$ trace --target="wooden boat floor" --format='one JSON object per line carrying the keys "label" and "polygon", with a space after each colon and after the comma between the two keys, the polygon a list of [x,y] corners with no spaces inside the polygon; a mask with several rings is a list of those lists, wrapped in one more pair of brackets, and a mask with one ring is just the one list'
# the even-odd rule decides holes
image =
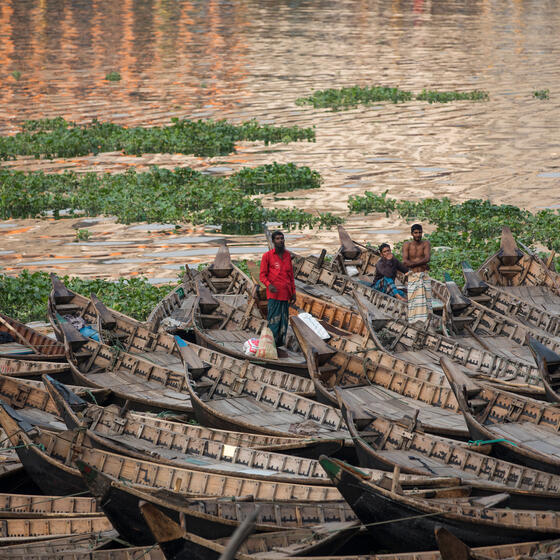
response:
{"label": "wooden boat floor", "polygon": [[[449,465],[444,462],[417,452],[413,450],[398,450],[386,450],[376,451],[376,453],[392,462],[399,464],[403,468],[408,468],[420,471],[429,476],[456,477],[465,480],[473,480],[478,479],[475,473],[463,470]],[[484,481],[489,484],[492,483]]]}
{"label": "wooden boat floor", "polygon": [[34,354],[33,350],[26,346],[16,342],[11,342],[0,344],[0,355],[23,355]]}
{"label": "wooden boat floor", "polygon": [[55,415],[36,408],[27,407],[22,409],[18,409],[17,413],[31,424],[44,429],[55,431],[63,431],[67,430],[66,424],[58,419]]}
{"label": "wooden boat floor", "polygon": [[418,420],[424,425],[468,434],[468,428],[463,415],[449,410],[433,406],[402,395],[384,388],[375,386],[364,386],[351,388],[342,388],[344,399],[357,418],[359,418],[363,410],[363,418],[374,417],[378,414],[390,420],[400,420],[406,416],[413,418],[415,411],[419,410]]}
{"label": "wooden boat floor", "polygon": [[[246,341],[255,336],[255,332],[243,330],[214,330],[208,329],[204,331],[205,335],[212,339],[215,343],[236,353],[243,354],[243,345]],[[284,348],[278,348],[278,355],[282,362],[286,362],[296,364],[306,364],[303,355]]]}
{"label": "wooden boat floor", "polygon": [[135,351],[131,348],[130,353],[157,365],[168,369],[179,374],[183,374],[185,370],[183,363],[179,357],[162,351],[144,352]]}
{"label": "wooden boat floor", "polygon": [[187,406],[190,402],[190,396],[186,392],[184,393],[168,388],[158,383],[147,381],[139,382],[137,377],[121,371],[117,372],[104,372],[93,374],[86,374],[86,377],[93,383],[104,388],[110,389],[116,393],[132,398],[140,398],[146,400],[152,400],[158,403],[158,407],[164,404]]}
{"label": "wooden boat floor", "polygon": [[342,295],[327,286],[317,284],[313,285],[307,284],[299,280],[295,280],[296,290],[299,290],[307,294],[320,299],[326,299],[336,304],[344,307],[353,309],[355,307],[355,303],[351,296],[347,295]]}
{"label": "wooden boat floor", "polygon": [[522,422],[518,423],[492,424],[486,425],[497,438],[504,438],[511,441],[520,443],[526,447],[534,450],[540,453],[560,458],[560,434],[558,434],[529,422]]}
{"label": "wooden boat floor", "polygon": [[[512,360],[525,362],[534,367],[534,362],[529,347],[525,346],[521,346],[512,341],[508,338],[503,336],[479,336],[490,352],[499,356]],[[470,336],[458,336],[454,339],[460,343],[481,350],[487,350],[476,340]]]}
{"label": "wooden boat floor", "polygon": [[544,286],[499,286],[499,289],[539,307],[545,309],[549,314],[560,315],[560,296],[555,294],[548,288]]}
{"label": "wooden boat floor", "polygon": [[254,425],[271,428],[289,433],[297,433],[297,424],[303,422],[308,426],[314,425],[317,430],[316,434],[327,435],[336,438],[344,438],[348,437],[348,432],[344,431],[334,431],[311,420],[305,420],[300,416],[293,414],[288,411],[279,410],[255,400],[250,397],[244,397],[240,396],[235,398],[214,399],[206,402],[207,406],[224,415],[237,418],[243,422]]}
{"label": "wooden boat floor", "polygon": [[190,321],[195,304],[196,304],[197,298],[196,294],[188,294],[181,302],[180,308],[174,310],[170,315],[171,318],[177,321],[182,323]]}
{"label": "wooden boat floor", "polygon": [[[190,465],[210,471],[227,471],[243,477],[250,478],[254,475],[276,477],[280,476],[293,479],[295,483],[307,480],[309,477],[304,476],[283,471],[279,471],[270,469],[252,468],[248,465],[244,465],[238,462],[232,463],[223,460],[213,459],[207,456],[184,453],[164,447],[155,445],[149,442],[126,435],[105,435],[104,433],[103,437],[117,443],[134,449],[140,452],[144,452],[155,458],[160,457],[181,463],[183,467],[188,469]],[[324,484],[329,485],[325,475],[324,480]]]}

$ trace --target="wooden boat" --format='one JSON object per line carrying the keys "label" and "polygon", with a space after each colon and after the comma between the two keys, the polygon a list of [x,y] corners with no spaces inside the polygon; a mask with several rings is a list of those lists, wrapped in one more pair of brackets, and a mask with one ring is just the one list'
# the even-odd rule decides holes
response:
{"label": "wooden boat", "polygon": [[57,537],[73,535],[80,533],[87,533],[105,531],[109,531],[112,527],[108,519],[104,516],[70,517],[65,516],[61,518],[53,517],[38,519],[30,518],[22,519],[14,518],[2,519],[2,524],[3,530],[0,539],[0,544],[5,545]]}
{"label": "wooden boat", "polygon": [[[151,546],[149,547],[135,547],[112,549],[104,549],[93,551],[85,549],[76,551],[72,550],[64,551],[56,555],[56,560],[157,560],[165,560],[165,556],[159,547]],[[50,556],[42,556],[44,555],[34,556],[25,555],[22,557],[14,556],[12,560],[55,560]]]}
{"label": "wooden boat", "polygon": [[[131,419],[124,420],[115,413],[101,409],[97,411],[91,411],[89,415],[83,415],[78,411],[93,407],[73,394],[63,385],[45,375],[45,384],[61,415],[69,429],[78,429],[86,433],[89,443],[93,447],[143,460],[157,461],[158,463],[233,476],[242,476],[271,481],[304,484],[324,484],[328,481],[318,461],[214,442],[199,438],[189,437]],[[95,426],[91,429],[87,429],[92,413],[96,418]]]}
{"label": "wooden boat", "polygon": [[17,450],[19,456],[29,475],[44,492],[49,493],[56,489],[64,495],[83,491],[83,482],[74,463],[79,460],[117,478],[122,477],[128,479],[132,485],[169,489],[184,495],[229,496],[253,495],[257,500],[300,501],[325,501],[341,499],[336,489],[326,486],[271,482],[246,478],[222,475],[169,466],[122,456],[95,449],[91,447],[84,432],[65,432],[57,434],[38,430],[27,423],[12,409],[6,405],[0,405],[0,424]]}
{"label": "wooden boat", "polygon": [[[229,355],[241,360],[249,358],[243,351],[243,343],[252,338],[259,338],[263,328],[267,326],[267,320],[252,316],[242,309],[230,306],[222,302],[218,302],[212,313],[204,312],[198,307],[194,309],[193,322],[197,340],[199,344]],[[266,358],[254,359],[258,363],[269,368],[288,372],[307,377],[307,366],[302,353],[283,347],[277,348],[278,359]]]}
{"label": "wooden boat", "polygon": [[[20,554],[15,553],[20,547],[13,549],[7,557],[3,555],[4,549],[0,549],[0,558],[9,558],[13,560],[141,560],[165,560],[165,556],[159,547],[155,546],[145,547],[135,547],[108,549],[102,549],[92,550],[87,547],[87,542],[84,538],[84,543],[81,548],[75,548],[70,544],[68,548],[59,550],[55,553],[47,552],[43,554],[43,550],[50,551],[49,546],[40,541],[33,543],[35,546],[28,552]],[[113,544],[118,546],[118,542]]]}
{"label": "wooden boat", "polygon": [[508,494],[497,494],[480,498],[469,498],[470,487],[462,485],[447,487],[434,487],[438,478],[426,478],[426,484],[409,491],[403,490],[395,480],[378,483],[370,482],[369,477],[356,468],[337,460],[322,458],[320,462],[362,522],[375,537],[377,543],[387,549],[397,551],[430,550],[437,546],[434,535],[435,526],[441,526],[451,531],[469,546],[489,546],[554,537],[560,535],[560,513],[556,512],[505,509],[496,507],[508,498]]}
{"label": "wooden boat", "polygon": [[[14,408],[20,409],[20,414],[31,423],[45,428],[58,430],[65,429],[65,425],[59,421],[57,408],[51,399],[42,382],[25,379],[21,379],[0,375],[0,401],[8,404]],[[105,390],[90,390],[78,387],[71,387],[72,390],[85,399],[93,400],[97,403],[103,403],[108,396],[109,392]]]}
{"label": "wooden boat", "polygon": [[[547,308],[546,303],[541,301],[536,302],[521,298],[504,287],[492,286],[483,281],[467,262],[463,262],[462,267],[465,280],[464,291],[470,299],[506,316],[512,317],[525,324],[550,334],[555,337],[560,336],[560,313],[555,313],[553,309]],[[530,288],[535,291],[535,287]]]}
{"label": "wooden boat", "polygon": [[[550,348],[560,350],[560,339],[554,338],[558,336],[524,320],[511,312],[504,313],[487,305],[481,305],[482,301],[478,302],[475,297],[467,298],[462,294],[457,286],[446,274],[446,281],[442,282],[432,279],[432,290],[435,297],[434,302],[441,305],[434,307],[434,312],[443,314],[444,323],[451,329],[458,333],[468,334],[472,337],[476,337],[475,330],[486,336],[499,337],[506,337],[516,345],[523,346],[527,335],[531,335]],[[375,250],[352,241],[343,228],[339,225],[339,233],[341,241],[341,248],[333,260],[333,268],[346,275],[347,270],[345,262],[358,266],[359,272],[358,278],[366,278],[370,280],[375,273],[375,265],[380,257],[379,253]],[[352,247],[359,249],[360,254],[357,260],[345,261],[345,254],[352,254]],[[473,285],[473,273],[467,277],[471,280],[471,291],[480,291],[481,281]],[[397,280],[404,281],[404,276],[400,272]],[[489,301],[490,297],[485,296],[484,301]],[[486,283],[485,290],[490,287]],[[513,306],[508,306],[510,311]]]}
{"label": "wooden boat", "polygon": [[560,355],[554,352],[536,340],[529,337],[528,341],[541,375],[546,397],[549,402],[557,403],[560,402]]}
{"label": "wooden boat", "polygon": [[148,410],[171,410],[186,413],[192,412],[189,394],[185,387],[184,375],[182,372],[159,366],[149,361],[94,340],[81,337],[80,333],[58,314],[57,319],[65,330],[65,346],[72,373],[77,383],[91,387],[111,390],[114,398],[122,404],[129,402],[134,408]]}
{"label": "wooden boat", "polygon": [[0,548],[0,558],[15,558],[19,557],[24,558],[46,560],[46,556],[51,558],[56,554],[71,550],[87,550],[92,552],[100,548],[110,546],[113,539],[118,538],[118,534],[115,530],[111,530],[97,533],[79,534],[70,536],[41,540],[29,543],[25,543],[5,546]]}
{"label": "wooden boat", "polygon": [[368,422],[360,422],[359,430],[352,409],[345,402],[344,395],[339,393],[341,407],[349,430],[355,442],[360,467],[389,470],[399,469],[400,472],[418,475],[456,477],[468,484],[479,494],[494,492],[506,492],[510,495],[507,505],[515,508],[544,509],[560,510],[559,490],[560,486],[560,476],[503,461],[478,452],[478,446],[465,446],[456,441],[430,435],[417,428],[399,424],[380,414]]}
{"label": "wooden boat", "polygon": [[441,362],[464,416],[473,440],[493,441],[493,453],[499,458],[560,475],[560,438],[558,434],[560,423],[560,409],[548,404],[526,398],[479,384],[461,374],[448,359],[442,358]]}
{"label": "wooden boat", "polygon": [[54,375],[66,373],[70,371],[70,367],[67,363],[49,362],[11,358],[5,358],[0,356],[0,374],[6,376],[22,377],[35,379],[44,374]]}
{"label": "wooden boat", "polygon": [[525,246],[521,252],[509,227],[504,227],[502,231],[501,244],[499,251],[487,259],[478,270],[478,274],[483,281],[493,286],[499,287],[511,293],[536,305],[545,304],[547,309],[558,316],[560,310],[560,276],[549,268],[553,257],[553,253],[547,264]]}
{"label": "wooden boat", "polygon": [[[96,326],[101,339],[115,344],[126,351],[165,368],[172,369],[182,375],[184,370],[183,360],[187,365],[192,374],[199,374],[206,370],[211,364],[234,371],[241,376],[261,380],[269,384],[304,395],[312,395],[314,391],[312,380],[266,368],[261,365],[249,362],[246,355],[240,360],[222,353],[190,342],[178,347],[173,336],[163,332],[154,333],[142,323],[123,314],[105,308],[99,300],[93,300],[72,292],[73,302],[78,310],[76,313],[83,317],[87,324]],[[106,327],[109,321],[103,322],[99,319],[98,308],[104,310],[104,316],[111,314],[111,328]],[[52,321],[56,323],[56,313],[60,310],[52,298],[50,305]]]}
{"label": "wooden boat", "polygon": [[12,358],[29,360],[48,361],[65,361],[66,359],[63,345],[18,321],[0,313],[0,333],[14,341],[0,344],[0,356],[4,358]]}
{"label": "wooden boat", "polygon": [[[318,400],[339,407],[339,402],[335,390],[343,392],[345,400],[349,402],[360,418],[374,418],[378,412],[394,421],[403,421],[408,418],[408,423],[420,425],[426,431],[454,437],[468,437],[468,430],[452,391],[449,387],[408,376],[396,369],[383,365],[383,358],[389,358],[388,354],[378,351],[372,351],[359,355],[338,351],[326,365],[331,367],[320,372],[316,363],[314,346],[316,341],[323,342],[299,317],[291,316],[292,327],[306,356],[310,375],[315,384]],[[372,357],[377,359],[373,363]]]}
{"label": "wooden boat", "polygon": [[[179,329],[184,329],[189,327],[197,300],[196,283],[201,282],[213,297],[235,307],[247,306],[253,300],[254,286],[252,280],[233,263],[225,241],[220,247],[212,264],[199,272],[193,271],[187,266],[181,284],[164,297],[151,313],[146,321],[146,326],[155,333],[161,326],[166,330],[173,332]],[[251,303],[251,314],[253,310],[258,313],[258,307]]]}
{"label": "wooden boat", "polygon": [[102,511],[98,507],[94,498],[84,497],[51,496],[37,495],[12,494],[0,494],[0,518],[4,519],[11,518],[41,519],[54,517],[58,518],[89,517],[99,517],[103,515]]}
{"label": "wooden boat", "polygon": [[155,504],[174,520],[186,523],[190,531],[206,538],[217,538],[230,536],[239,525],[248,517],[256,514],[255,530],[259,532],[273,532],[289,528],[303,528],[325,523],[336,523],[355,522],[357,518],[345,501],[313,502],[288,502],[254,501],[250,495],[237,498],[187,498],[177,493],[158,489],[133,487],[122,481],[101,472],[96,468],[78,463],[86,470],[84,480],[90,492],[97,500],[103,510],[124,539],[133,543],[147,543],[152,542],[148,528],[139,510],[139,503],[143,501]]}
{"label": "wooden boat", "polygon": [[[258,450],[289,454],[302,457],[317,458],[320,454],[330,455],[341,449],[342,441],[331,440],[327,441],[297,437],[281,437],[213,429],[191,424],[171,421],[156,415],[127,411],[113,405],[105,407],[89,404],[85,409],[79,400],[75,402],[71,392],[85,399],[92,395],[98,402],[102,402],[98,391],[64,385],[70,392],[64,392],[64,397],[73,409],[79,412],[88,426],[101,430],[135,434],[139,437],[150,427],[162,429],[189,439],[201,439],[237,447],[248,447]],[[22,388],[23,381],[0,377],[0,398],[14,408],[24,408],[19,414],[37,423],[38,419],[36,414],[30,417],[29,411],[32,407],[50,414],[49,420],[54,422],[55,416],[59,414],[59,409],[42,382],[33,382],[30,386],[32,390],[27,394],[27,387]],[[72,416],[66,415],[62,417],[68,428],[77,430],[78,426]],[[25,400],[21,400],[21,395],[28,396]],[[54,384],[59,383],[53,379]]]}
{"label": "wooden boat", "polygon": [[[503,355],[499,356],[481,346],[458,342],[461,340],[418,329],[404,322],[388,321],[383,324],[383,341],[376,330],[375,311],[364,297],[356,296],[353,305],[342,306],[299,292],[296,295],[296,305],[300,310],[310,313],[334,336],[329,341],[329,345],[337,350],[349,353],[362,352],[360,357],[365,360],[368,355],[364,349],[372,346],[391,355],[398,369],[408,362],[408,371],[412,372],[419,367],[424,371],[431,370],[436,371],[442,381],[441,368],[437,360],[437,354],[447,356],[464,369],[478,375],[486,381],[498,384],[508,389],[535,395],[544,395],[544,389],[535,385],[541,382],[536,366]],[[436,377],[430,377],[430,382],[437,383]],[[359,337],[346,336],[347,331]]]}
{"label": "wooden boat", "polygon": [[[230,558],[249,559],[256,555],[260,558],[292,558],[295,554],[308,555],[319,554],[324,551],[335,552],[356,530],[356,524],[330,524],[308,529],[300,529],[275,533],[267,533],[249,536],[236,542],[234,549],[230,549]],[[199,558],[219,560],[226,551],[226,541],[208,541],[191,533],[187,533],[178,525],[151,503],[141,503],[140,508],[153,536],[159,544],[167,559],[174,560],[184,559],[195,560]]]}
{"label": "wooden boat", "polygon": [[192,382],[188,373],[186,378],[196,419],[202,425],[220,429],[233,428],[240,431],[287,437],[309,437],[342,440],[348,436],[339,411],[333,408],[280,389],[262,382],[237,377],[234,373],[216,368],[211,368],[201,379],[205,384],[200,383],[198,389]]}

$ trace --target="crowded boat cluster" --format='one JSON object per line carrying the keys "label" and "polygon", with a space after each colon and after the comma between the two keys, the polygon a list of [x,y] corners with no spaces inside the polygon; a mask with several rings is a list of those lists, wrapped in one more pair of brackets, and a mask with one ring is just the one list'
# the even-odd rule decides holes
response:
{"label": "crowded boat cluster", "polygon": [[267,559],[313,557],[353,560],[552,557],[560,551],[560,474],[560,275],[551,269],[553,254],[546,262],[525,246],[521,251],[508,228],[503,229],[500,250],[476,270],[464,262],[464,286],[429,279],[430,246],[416,223],[399,262],[385,243],[377,249],[357,242],[340,226],[340,248],[336,254],[305,257],[290,252],[280,231],[266,232],[270,251],[243,272],[231,259],[226,243],[221,246],[213,263],[198,272],[187,268],[182,282],[158,304],[143,323],[109,308],[94,294],[75,294],[54,273],[47,311],[54,335],[50,337],[1,313],[0,318],[0,426],[3,431],[0,470],[0,558],[86,560]]}

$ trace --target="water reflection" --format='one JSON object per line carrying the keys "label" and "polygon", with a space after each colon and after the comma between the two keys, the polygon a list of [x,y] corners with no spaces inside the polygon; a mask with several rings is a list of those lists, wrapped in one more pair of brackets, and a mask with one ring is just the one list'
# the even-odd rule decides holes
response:
{"label": "water reflection", "polygon": [[[347,212],[347,197],[368,190],[404,199],[446,195],[457,201],[467,198],[488,198],[495,203],[513,203],[533,209],[556,206],[559,183],[556,168],[560,152],[556,133],[560,116],[560,2],[487,0],[125,0],[3,0],[0,7],[0,133],[13,132],[22,119],[61,115],[74,120],[113,120],[127,125],[167,123],[172,116],[227,118],[236,122],[254,117],[270,123],[317,127],[317,142],[270,146],[240,144],[237,154],[209,160],[162,155],[122,159],[122,165],[186,165],[226,172],[248,165],[291,161],[317,169],[325,179],[322,189],[294,194],[294,200],[265,197],[265,204],[315,211]],[[386,103],[339,113],[295,106],[294,99],[315,89],[356,85],[394,85],[417,93],[424,88],[451,90],[486,89],[491,96],[488,103],[460,102],[442,105],[413,102],[397,105]],[[21,161],[17,168],[57,170],[65,165],[103,170],[121,170],[117,155],[62,162]],[[403,226],[374,216],[351,218],[355,237],[365,241],[375,229],[394,229]],[[319,232],[304,241],[311,250],[336,247],[336,235]],[[540,101],[532,97],[534,89],[551,89],[550,101]],[[120,82],[107,82],[104,76],[113,69],[123,76]],[[74,230],[61,237],[61,245],[72,241]],[[153,224],[139,229],[155,232]],[[11,74],[21,72],[19,81]]]}

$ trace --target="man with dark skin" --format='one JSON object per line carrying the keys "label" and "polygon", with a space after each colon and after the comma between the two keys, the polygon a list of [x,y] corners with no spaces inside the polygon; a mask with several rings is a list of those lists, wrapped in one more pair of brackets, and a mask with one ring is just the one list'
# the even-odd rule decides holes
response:
{"label": "man with dark skin", "polygon": [[285,248],[284,234],[280,231],[274,231],[271,236],[274,248],[262,256],[259,279],[267,288],[268,312],[267,317],[268,325],[272,332],[277,347],[284,345],[289,319],[289,304],[295,302],[295,284],[292,263],[290,254]]}
{"label": "man with dark skin", "polygon": [[403,264],[409,267],[410,271],[415,273],[420,272],[425,272],[429,270],[429,264],[431,256],[431,245],[429,241],[422,239],[423,233],[422,226],[419,224],[414,224],[411,229],[412,241],[407,241],[404,243],[402,248]]}
{"label": "man with dark skin", "polygon": [[403,264],[409,267],[407,292],[408,290],[408,321],[411,323],[419,322],[424,323],[428,320],[431,309],[431,282],[428,273],[431,254],[431,246],[429,241],[422,239],[423,232],[421,224],[415,224],[411,227],[412,241],[406,241],[403,245],[402,253],[403,255]]}

